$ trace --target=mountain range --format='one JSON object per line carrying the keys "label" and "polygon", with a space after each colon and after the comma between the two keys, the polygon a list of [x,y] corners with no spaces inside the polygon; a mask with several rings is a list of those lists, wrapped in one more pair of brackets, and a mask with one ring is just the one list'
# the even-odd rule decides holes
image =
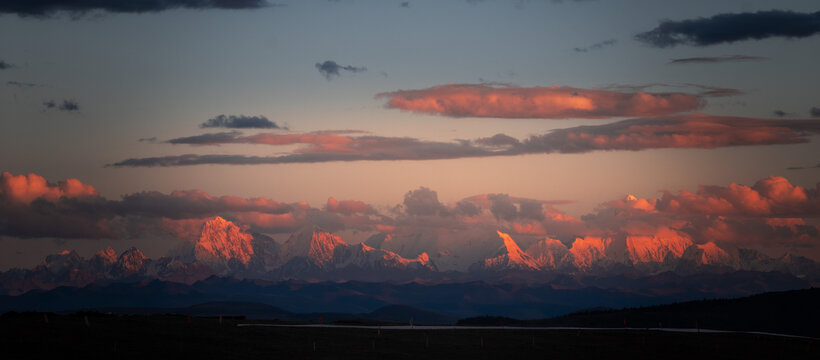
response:
{"label": "mountain range", "polygon": [[150,259],[135,247],[118,254],[111,248],[103,249],[87,259],[70,250],[49,256],[33,269],[12,269],[0,274],[0,292],[10,295],[18,295],[33,290],[46,290],[61,286],[84,286],[94,283],[157,280],[189,284],[215,276],[243,279],[328,281],[411,282],[431,282],[504,281],[557,284],[558,280],[571,283],[562,286],[577,287],[593,278],[626,278],[655,277],[669,273],[683,276],[699,274],[720,274],[739,271],[778,272],[809,285],[817,284],[820,279],[820,264],[810,259],[792,254],[772,258],[756,250],[723,248],[712,242],[696,244],[674,230],[666,229],[647,236],[587,236],[577,238],[568,246],[560,240],[548,238],[533,243],[524,249],[508,234],[500,231],[468,241],[460,240],[431,242],[424,234],[396,237],[386,234],[377,234],[358,244],[349,244],[340,237],[313,226],[298,230],[281,243],[263,234],[252,234],[230,221],[220,217],[214,217],[205,222],[198,237],[189,250],[179,255]]}

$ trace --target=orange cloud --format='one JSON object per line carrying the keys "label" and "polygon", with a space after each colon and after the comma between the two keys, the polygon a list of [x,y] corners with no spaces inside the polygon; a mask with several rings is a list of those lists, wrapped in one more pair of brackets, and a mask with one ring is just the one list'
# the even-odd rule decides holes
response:
{"label": "orange cloud", "polygon": [[683,190],[676,194],[666,191],[659,200],[657,207],[660,211],[682,214],[760,216],[772,217],[805,216],[820,216],[820,204],[817,190],[809,191],[802,187],[790,183],[785,177],[771,176],[758,182],[751,187],[733,183],[726,187],[714,186],[701,186],[696,193]]}
{"label": "orange cloud", "polygon": [[525,88],[498,84],[446,84],[418,90],[402,90],[377,94],[376,98],[387,99],[386,107],[421,113],[458,117],[536,118],[552,119],[575,118],[603,118],[625,116],[659,116],[695,110],[702,106],[703,102],[699,96],[685,93],[666,93],[628,92],[583,89],[564,86],[536,87]]}
{"label": "orange cloud", "polygon": [[92,186],[84,184],[78,180],[73,178],[69,178],[56,184],[50,184],[41,176],[32,173],[27,175],[14,175],[4,171],[0,177],[0,194],[15,202],[27,204],[39,198],[42,198],[52,202],[56,201],[63,197],[68,198],[72,198],[94,196],[98,196],[98,191]]}

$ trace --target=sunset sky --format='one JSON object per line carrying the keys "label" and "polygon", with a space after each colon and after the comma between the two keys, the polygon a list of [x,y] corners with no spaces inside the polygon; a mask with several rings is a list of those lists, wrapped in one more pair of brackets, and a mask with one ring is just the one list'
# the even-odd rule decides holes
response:
{"label": "sunset sky", "polygon": [[[819,259],[820,107],[820,5],[815,1],[412,0],[408,1],[327,0],[224,0],[133,2],[113,0],[103,7],[50,0],[0,2],[0,172],[0,269],[37,264],[44,255],[71,248],[87,254],[109,245],[119,250],[138,245],[151,257],[173,251],[206,216],[223,216],[280,240],[300,225],[319,224],[357,240],[375,232],[423,232],[433,227],[456,229],[481,224],[523,237],[561,239],[613,231],[684,232],[696,241],[759,248],[776,256],[788,251]],[[502,210],[502,201],[515,207],[508,217]]]}

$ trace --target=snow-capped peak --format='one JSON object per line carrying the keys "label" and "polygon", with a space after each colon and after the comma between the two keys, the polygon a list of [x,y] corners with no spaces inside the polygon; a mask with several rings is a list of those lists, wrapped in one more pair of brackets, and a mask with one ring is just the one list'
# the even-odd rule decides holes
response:
{"label": "snow-capped peak", "polygon": [[200,237],[195,246],[194,252],[195,258],[199,261],[212,266],[221,267],[226,265],[228,261],[235,260],[245,265],[247,265],[254,253],[252,245],[253,236],[243,230],[232,222],[218,216],[205,222]]}
{"label": "snow-capped peak", "polygon": [[484,260],[484,268],[499,270],[508,268],[526,270],[539,270],[538,263],[529,255],[522,250],[509,235],[500,231],[497,231],[498,236],[502,239],[504,243],[499,249],[498,256]]}
{"label": "snow-capped peak", "polygon": [[349,245],[340,238],[340,237],[327,232],[322,231],[316,227],[307,227],[291,235],[289,239],[284,243],[280,249],[278,256],[278,262],[281,266],[294,258],[301,257],[306,258],[315,265],[320,267],[333,262],[334,255],[337,247],[341,246],[345,247]]}

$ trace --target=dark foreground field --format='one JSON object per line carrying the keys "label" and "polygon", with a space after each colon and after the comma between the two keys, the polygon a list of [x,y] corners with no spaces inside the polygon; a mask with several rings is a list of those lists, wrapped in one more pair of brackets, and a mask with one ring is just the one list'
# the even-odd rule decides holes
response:
{"label": "dark foreground field", "polygon": [[85,358],[128,359],[196,357],[219,359],[283,359],[298,358],[321,359],[416,359],[423,358],[460,359],[575,358],[598,359],[626,358],[633,359],[674,359],[711,358],[734,359],[771,358],[820,358],[820,340],[743,334],[672,333],[650,331],[504,330],[491,329],[473,330],[387,330],[334,328],[237,327],[239,320],[226,318],[221,325],[215,318],[188,318],[184,316],[109,316],[97,314],[89,314],[87,327],[84,315],[49,315],[47,324],[42,313],[10,314],[0,316],[0,341],[5,359],[34,358],[75,355]]}

